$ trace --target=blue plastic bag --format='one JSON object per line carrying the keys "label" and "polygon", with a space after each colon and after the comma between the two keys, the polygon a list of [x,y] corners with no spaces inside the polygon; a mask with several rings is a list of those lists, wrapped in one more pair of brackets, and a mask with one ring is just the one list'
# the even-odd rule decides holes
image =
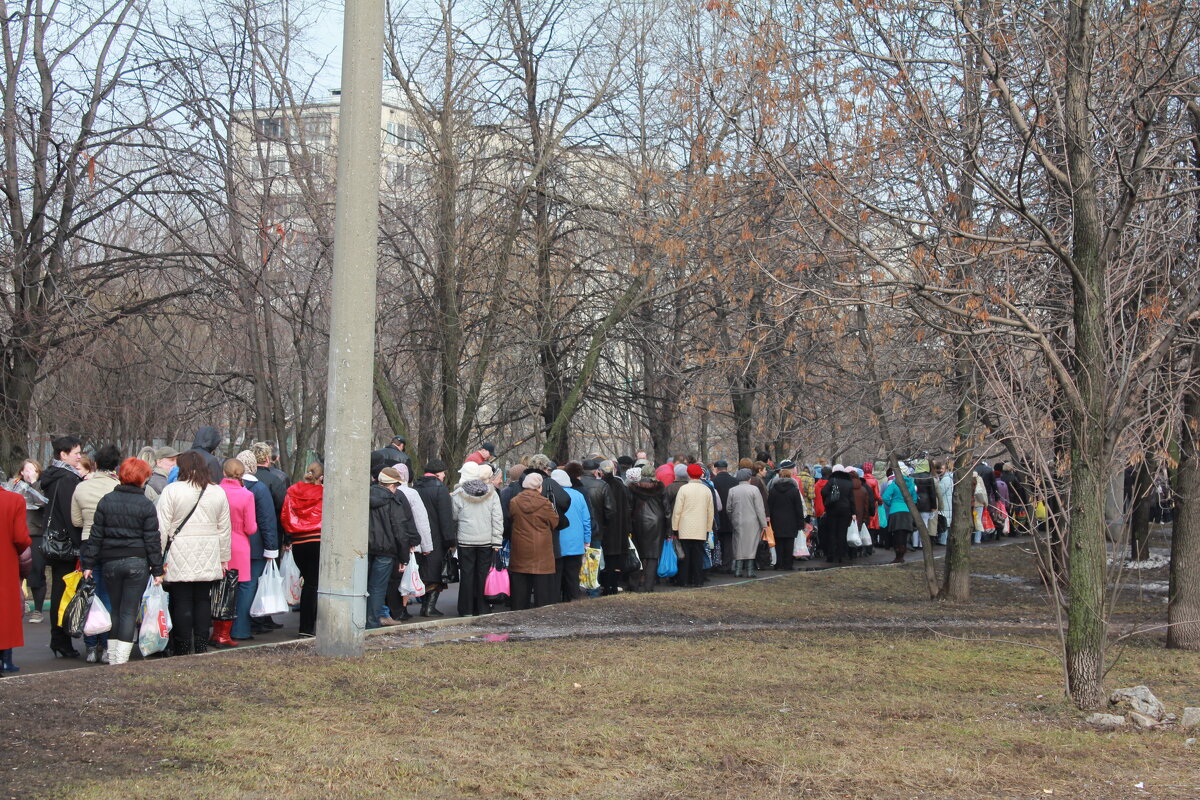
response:
{"label": "blue plastic bag", "polygon": [[673,542],[671,538],[665,538],[661,556],[658,563],[657,574],[659,578],[670,578],[675,576],[678,571],[678,561]]}

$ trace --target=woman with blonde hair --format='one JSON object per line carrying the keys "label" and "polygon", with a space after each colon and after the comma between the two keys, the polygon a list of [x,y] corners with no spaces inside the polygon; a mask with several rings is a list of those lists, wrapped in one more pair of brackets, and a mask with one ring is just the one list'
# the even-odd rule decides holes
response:
{"label": "woman with blonde hair", "polygon": [[323,466],[318,462],[311,462],[301,480],[288,488],[281,513],[281,522],[294,558],[303,580],[300,605],[299,634],[305,637],[315,636],[317,596],[320,566],[320,549],[323,502]]}

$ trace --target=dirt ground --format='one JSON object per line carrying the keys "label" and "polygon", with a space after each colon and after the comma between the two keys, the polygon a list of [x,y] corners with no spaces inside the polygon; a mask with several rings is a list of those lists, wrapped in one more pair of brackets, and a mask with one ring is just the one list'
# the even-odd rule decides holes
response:
{"label": "dirt ground", "polygon": [[[1032,556],[1020,544],[977,552],[972,603],[954,605],[924,600],[920,565],[834,570],[708,590],[613,597],[368,638],[369,652],[361,662],[317,658],[308,643],[75,672],[8,678],[0,683],[0,721],[4,730],[0,798],[111,798],[115,781],[122,797],[514,797],[648,798],[737,797],[900,798],[1068,797],[1077,798],[1200,798],[1200,748],[1187,746],[1180,730],[1098,733],[1063,699],[1056,630]],[[1133,584],[1115,600],[1114,635],[1148,629],[1113,646],[1109,688],[1147,683],[1173,712],[1200,704],[1200,656],[1162,649],[1163,571],[1126,575]]]}

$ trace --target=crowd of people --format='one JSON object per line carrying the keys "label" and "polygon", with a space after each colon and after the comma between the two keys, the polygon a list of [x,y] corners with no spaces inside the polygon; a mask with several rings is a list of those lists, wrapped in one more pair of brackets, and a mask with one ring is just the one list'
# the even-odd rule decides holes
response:
{"label": "crowd of people", "polygon": [[[433,457],[416,469],[401,435],[370,455],[367,628],[401,625],[410,618],[443,616],[438,599],[451,583],[458,582],[457,613],[463,617],[489,613],[502,603],[516,610],[622,592],[652,592],[664,582],[689,587],[704,585],[711,571],[755,578],[761,569],[793,570],[800,559],[842,563],[878,548],[890,548],[901,563],[909,549],[921,549],[919,517],[935,545],[945,546],[952,516],[954,481],[950,465],[922,458],[877,478],[874,465],[773,463],[768,456],[707,465],[681,454],[657,466],[642,453],[611,458],[596,454],[561,465],[536,452],[500,471],[494,445],[486,442],[464,459],[452,484],[448,464]],[[56,657],[116,664],[127,662],[134,648],[143,592],[158,584],[166,590],[172,623],[167,654],[183,655],[232,646],[283,626],[271,617],[251,613],[259,581],[269,563],[286,553],[300,573],[299,636],[313,636],[317,621],[324,471],[318,459],[292,484],[280,469],[272,445],[260,441],[229,459],[216,456],[222,440],[216,428],[202,427],[189,451],[151,447],[125,459],[114,445],[101,446],[88,458],[76,436],[56,437],[49,467],[27,459],[0,493],[0,539],[11,538],[12,547],[0,548],[0,671],[15,672],[12,649],[21,646],[27,594],[29,624],[46,624],[45,603],[49,593],[50,646]],[[973,470],[972,512],[974,540],[1025,533],[1041,511],[1011,467],[982,464]],[[111,616],[111,631],[85,636],[81,653],[59,619],[67,578],[79,571]],[[215,586],[237,579],[233,619],[213,618],[210,603]],[[502,597],[488,591],[489,574],[505,568],[509,583]],[[597,563],[594,586],[586,579],[589,558]]]}

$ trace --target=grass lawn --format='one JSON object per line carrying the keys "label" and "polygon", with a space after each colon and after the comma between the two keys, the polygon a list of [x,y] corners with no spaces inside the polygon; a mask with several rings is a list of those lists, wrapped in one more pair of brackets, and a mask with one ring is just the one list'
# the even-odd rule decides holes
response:
{"label": "grass lawn", "polygon": [[[976,600],[960,607],[924,601],[918,565],[799,574],[724,589],[623,596],[372,638],[363,662],[340,662],[315,657],[307,644],[10,679],[0,684],[5,760],[0,796],[71,798],[209,797],[568,798],[1072,798],[1200,798],[1200,747],[1186,747],[1180,730],[1104,733],[1090,730],[1061,694],[1061,668],[1052,653],[1015,642],[1055,648],[1056,639],[1031,559],[1016,546],[979,551],[974,572],[1012,577],[975,580]],[[1200,702],[1200,655],[1166,651],[1159,632],[1130,639],[1106,682],[1110,688],[1147,683],[1174,713]],[[1166,614],[1160,599],[1127,593],[1118,610],[1123,625],[1153,624]],[[484,641],[484,633],[508,634],[508,642]]]}

